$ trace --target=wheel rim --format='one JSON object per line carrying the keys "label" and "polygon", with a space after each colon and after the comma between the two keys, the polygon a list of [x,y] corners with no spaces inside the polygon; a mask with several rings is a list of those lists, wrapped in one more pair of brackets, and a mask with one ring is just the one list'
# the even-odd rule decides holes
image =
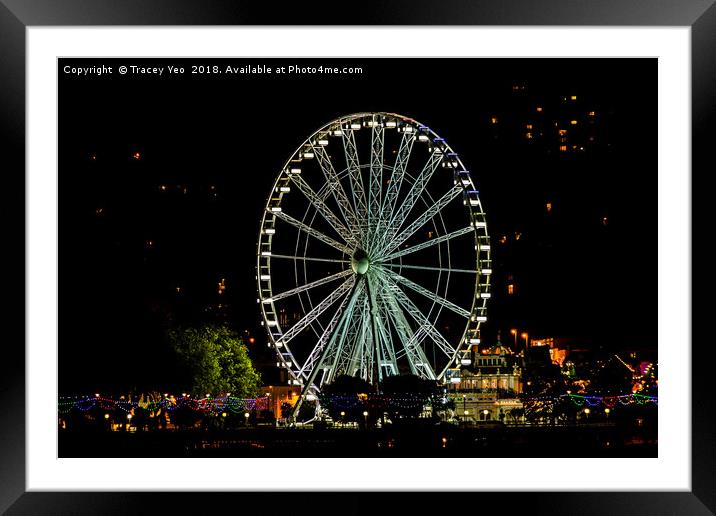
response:
{"label": "wheel rim", "polygon": [[409,372],[428,379],[459,381],[459,367],[469,359],[470,347],[479,344],[480,325],[485,322],[491,270],[491,253],[484,211],[472,178],[450,146],[429,128],[408,117],[389,113],[358,113],[333,120],[309,136],[290,157],[276,179],[261,220],[257,262],[258,301],[271,346],[277,351],[277,364],[289,371],[289,383],[314,393],[341,373],[359,376],[374,384],[388,375]]}

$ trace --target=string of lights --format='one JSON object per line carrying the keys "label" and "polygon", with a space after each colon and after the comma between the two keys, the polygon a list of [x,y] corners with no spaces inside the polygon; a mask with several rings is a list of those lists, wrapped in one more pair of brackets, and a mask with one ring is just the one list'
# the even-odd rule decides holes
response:
{"label": "string of lights", "polygon": [[[228,396],[195,398],[188,395],[176,396],[165,394],[163,398],[141,396],[134,400],[121,398],[117,400],[97,395],[91,396],[69,397],[60,397],[58,404],[58,413],[67,414],[74,409],[85,412],[95,409],[107,411],[120,410],[128,414],[137,409],[156,411],[162,409],[172,411],[182,408],[208,413],[224,412],[241,413],[248,411],[268,410],[270,405],[270,397],[244,399]],[[435,405],[444,405],[449,399],[462,402],[462,398],[427,397],[418,395],[410,396],[403,395],[399,396],[377,395],[372,394],[357,396],[334,396],[320,395],[319,400],[325,406],[332,406],[339,409],[348,410],[359,408],[412,410],[419,409],[429,403]],[[634,393],[614,396],[606,396],[567,394],[555,396],[548,396],[520,399],[525,404],[542,404],[553,403],[563,400],[568,400],[578,407],[596,407],[601,405],[612,410],[618,403],[625,406],[633,404],[658,404],[658,397]]]}
{"label": "string of lights", "polygon": [[182,408],[208,413],[225,412],[240,413],[248,411],[260,411],[269,409],[270,399],[266,397],[251,399],[244,399],[229,396],[194,398],[185,394],[181,396],[171,396],[167,394],[162,398],[140,396],[135,400],[121,399],[117,400],[101,396],[97,394],[93,396],[69,397],[60,397],[58,404],[58,413],[67,414],[74,409],[85,412],[95,409],[107,411],[118,410],[129,413],[137,409],[142,409],[154,412],[161,409],[172,411]]}

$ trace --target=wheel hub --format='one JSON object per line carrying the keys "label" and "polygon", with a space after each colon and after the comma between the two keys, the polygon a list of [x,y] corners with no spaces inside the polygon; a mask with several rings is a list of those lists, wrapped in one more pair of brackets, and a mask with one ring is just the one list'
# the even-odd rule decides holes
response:
{"label": "wheel hub", "polygon": [[361,249],[357,249],[353,254],[351,261],[351,267],[355,274],[362,275],[366,274],[370,267],[370,260],[366,252]]}

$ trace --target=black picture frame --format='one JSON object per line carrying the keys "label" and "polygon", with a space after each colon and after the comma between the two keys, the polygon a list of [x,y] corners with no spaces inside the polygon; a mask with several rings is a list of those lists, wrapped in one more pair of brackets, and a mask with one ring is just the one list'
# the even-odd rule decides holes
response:
{"label": "black picture frame", "polygon": [[[692,205],[706,207],[711,192],[703,184],[716,163],[710,150],[716,140],[716,7],[713,0],[541,0],[456,0],[433,2],[426,0],[370,2],[312,2],[310,12],[302,2],[279,7],[273,3],[220,0],[94,0],[90,3],[79,0],[0,0],[0,145],[4,165],[3,186],[8,193],[2,205],[6,254],[4,301],[6,321],[19,325],[25,318],[25,286],[18,271],[26,271],[25,234],[25,74],[26,28],[34,26],[143,25],[368,25],[518,25],[687,26],[691,28],[692,130]],[[274,493],[262,511],[321,512],[323,507],[338,507],[342,513],[361,514],[390,503],[422,515],[430,505],[458,511],[462,502],[475,510],[559,514],[716,514],[716,474],[715,405],[709,394],[714,355],[706,330],[708,303],[695,304],[695,298],[708,296],[715,277],[710,267],[716,257],[709,216],[692,210],[692,240],[699,253],[692,249],[692,383],[692,490],[688,492],[547,492],[452,494],[419,493],[389,498],[380,493],[324,493],[318,505],[315,493]],[[26,492],[25,435],[25,325],[15,338],[4,337],[0,383],[0,403],[6,416],[0,425],[0,510],[9,514],[140,514],[152,512],[191,513],[196,502],[205,507],[227,505],[250,507],[266,499],[266,493],[50,493]]]}

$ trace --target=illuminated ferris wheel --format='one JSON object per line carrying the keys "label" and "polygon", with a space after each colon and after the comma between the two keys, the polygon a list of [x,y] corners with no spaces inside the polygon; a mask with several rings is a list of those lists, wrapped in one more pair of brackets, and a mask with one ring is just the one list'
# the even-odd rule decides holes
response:
{"label": "illuminated ferris wheel", "polygon": [[448,144],[428,127],[410,118],[390,113],[357,113],[333,120],[309,136],[295,151],[276,178],[262,217],[257,252],[257,278],[262,320],[278,358],[277,366],[287,368],[290,384],[300,386],[306,395],[314,394],[340,374],[352,375],[376,384],[389,375],[411,373],[427,379],[459,381],[459,365],[469,363],[470,347],[479,344],[480,325],[486,320],[485,305],[490,295],[491,253],[484,212],[471,175]]}

